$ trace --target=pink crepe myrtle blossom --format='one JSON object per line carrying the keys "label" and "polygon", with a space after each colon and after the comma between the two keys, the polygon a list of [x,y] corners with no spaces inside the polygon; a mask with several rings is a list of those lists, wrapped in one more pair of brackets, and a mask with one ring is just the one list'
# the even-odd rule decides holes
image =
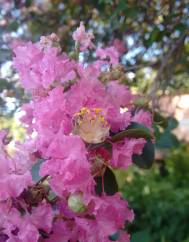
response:
{"label": "pink crepe myrtle blossom", "polygon": [[24,189],[32,183],[31,173],[27,170],[21,173],[17,172],[14,160],[10,158],[3,144],[3,141],[5,137],[6,133],[5,131],[1,131],[0,134],[0,150],[1,148],[0,157],[0,187],[1,185],[0,194],[0,201],[5,201],[11,197],[15,198],[16,197],[20,195]]}
{"label": "pink crepe myrtle blossom", "polygon": [[[83,143],[79,136],[63,136],[60,132],[52,142],[48,148],[47,153],[46,151],[46,156],[51,158],[48,161],[44,162],[39,173],[43,176],[47,175],[47,174],[51,176],[50,184],[53,190],[58,194],[62,195],[63,191],[68,190],[71,192],[79,191],[86,192],[91,191],[94,183],[93,178],[90,173],[90,165],[87,160],[86,153],[87,152]],[[70,149],[72,151],[70,154]]]}
{"label": "pink crepe myrtle blossom", "polygon": [[[110,242],[110,236],[117,233],[118,237],[117,241],[123,242],[130,242],[130,237],[124,229],[126,223],[132,222],[134,215],[128,204],[116,190],[111,195],[106,189],[106,171],[116,168],[127,169],[132,163],[132,158],[134,154],[138,155],[142,154],[143,148],[147,141],[143,138],[126,137],[116,140],[115,137],[134,123],[142,124],[151,132],[152,121],[150,112],[142,110],[136,110],[133,101],[134,97],[129,88],[120,83],[119,75],[112,75],[112,71],[123,71],[119,62],[120,56],[125,50],[118,40],[114,41],[114,46],[97,49],[96,54],[97,59],[90,63],[81,63],[70,55],[61,52],[57,35],[53,34],[42,38],[38,43],[18,43],[13,46],[14,58],[14,64],[19,74],[21,83],[27,92],[31,93],[31,101],[21,107],[24,113],[21,119],[27,130],[27,139],[23,142],[17,142],[14,154],[10,156],[6,146],[8,142],[5,131],[0,131],[0,241],[15,242],[77,242]],[[82,22],[72,36],[76,43],[76,52],[94,48],[92,41],[94,37],[92,33],[86,32]],[[109,77],[105,83],[102,77],[107,73]],[[107,70],[103,71],[106,64]],[[102,191],[98,191],[100,186]]]}
{"label": "pink crepe myrtle blossom", "polygon": [[115,38],[117,39],[114,39],[112,44],[119,53],[121,55],[122,55],[126,52],[126,48],[125,44],[122,40]]}
{"label": "pink crepe myrtle blossom", "polygon": [[89,32],[88,33],[85,31],[85,27],[81,21],[80,25],[73,34],[73,38],[76,42],[76,44],[79,44],[79,47],[81,51],[85,51],[86,49],[90,48],[90,49],[95,47],[93,43],[92,44],[92,39],[93,41],[94,37],[93,33]]}
{"label": "pink crepe myrtle blossom", "polygon": [[152,117],[150,113],[151,112],[140,110],[137,112],[136,112],[132,119],[133,122],[136,122],[142,124],[147,127],[150,128],[152,127]]}
{"label": "pink crepe myrtle blossom", "polygon": [[132,221],[134,217],[132,211],[128,209],[127,204],[120,198],[120,194],[116,194],[113,196],[105,196],[100,198],[100,199],[97,197],[92,199],[91,204],[91,208],[92,206],[91,212],[94,217],[95,218],[87,221],[86,219],[78,217],[75,219],[76,223],[76,225],[79,229],[80,233],[78,234],[80,241],[86,241],[85,238],[88,238],[88,241],[98,241],[98,242],[102,241],[104,242],[109,241],[109,235],[113,234],[118,231],[116,230],[119,228],[124,228],[125,221]]}
{"label": "pink crepe myrtle blossom", "polygon": [[111,161],[111,165],[116,168],[128,168],[132,163],[132,155],[135,154],[141,154],[141,153],[146,142],[145,139],[141,138],[137,139],[126,139],[123,141],[113,144],[113,152]]}
{"label": "pink crepe myrtle blossom", "polygon": [[105,59],[109,59],[108,62],[109,60],[110,64],[118,64],[119,62],[119,54],[115,47],[111,46],[113,47],[108,47],[104,49],[102,48],[98,48],[96,52],[97,57],[98,57],[103,60]]}
{"label": "pink crepe myrtle blossom", "polygon": [[39,43],[39,47],[41,47],[41,49],[46,49],[44,48],[48,49],[50,47],[55,47],[60,49],[61,50],[59,43],[60,40],[58,36],[54,33],[50,34],[52,35],[46,36],[41,36]]}
{"label": "pink crepe myrtle blossom", "polygon": [[28,90],[33,90],[45,88],[46,90],[51,85],[52,85],[54,81],[58,80],[58,81],[62,79],[62,81],[69,80],[71,75],[72,79],[75,77],[75,73],[73,69],[74,65],[74,62],[69,60],[67,56],[59,54],[59,49],[55,47],[46,47],[45,49],[41,49],[41,46],[30,42],[28,43],[22,43],[15,46],[13,50],[15,57],[13,58],[14,64],[18,71],[20,76],[23,87]]}
{"label": "pink crepe myrtle blossom", "polygon": [[[37,208],[34,208],[31,213],[26,212],[25,214],[20,214],[20,213],[16,208],[12,207],[12,209],[8,203],[6,204],[1,204],[0,207],[0,216],[1,214],[0,226],[3,232],[7,239],[6,241],[15,242],[13,241],[24,242],[38,242],[40,237],[39,230],[43,230],[47,232],[50,232],[52,226],[53,212],[50,206],[51,205],[45,204],[41,205]],[[46,220],[44,220],[44,215],[46,218]]]}

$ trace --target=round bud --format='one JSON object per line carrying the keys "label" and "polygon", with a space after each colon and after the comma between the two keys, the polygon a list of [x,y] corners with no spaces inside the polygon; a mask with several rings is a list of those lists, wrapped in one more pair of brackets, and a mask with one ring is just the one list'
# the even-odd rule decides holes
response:
{"label": "round bud", "polygon": [[82,193],[76,193],[71,195],[70,195],[68,199],[68,207],[73,211],[77,213],[81,213],[85,211],[86,209],[86,208],[83,202],[83,198]]}

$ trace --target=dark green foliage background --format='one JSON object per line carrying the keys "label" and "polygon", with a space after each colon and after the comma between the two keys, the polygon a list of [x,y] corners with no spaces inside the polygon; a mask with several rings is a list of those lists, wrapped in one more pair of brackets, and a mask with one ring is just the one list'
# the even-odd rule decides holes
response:
{"label": "dark green foliage background", "polygon": [[183,146],[178,149],[172,151],[165,160],[166,164],[167,174],[162,176],[157,163],[155,163],[152,170],[144,171],[135,168],[129,171],[127,175],[128,177],[132,177],[131,182],[127,182],[123,188],[123,195],[128,200],[130,205],[135,210],[135,219],[133,224],[129,228],[133,237],[132,242],[189,242],[189,233],[188,229],[189,221],[189,166],[188,162],[189,158],[188,147]]}

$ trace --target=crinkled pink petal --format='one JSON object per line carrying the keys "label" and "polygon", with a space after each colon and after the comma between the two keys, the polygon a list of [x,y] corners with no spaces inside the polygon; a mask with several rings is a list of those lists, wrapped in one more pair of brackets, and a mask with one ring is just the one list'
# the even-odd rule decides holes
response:
{"label": "crinkled pink petal", "polygon": [[142,124],[151,129],[152,125],[152,117],[150,113],[146,111],[142,110],[141,110],[137,112],[136,112],[133,118],[132,119],[133,122],[136,122]]}
{"label": "crinkled pink petal", "polygon": [[73,34],[73,38],[76,42],[77,43],[80,45],[80,50],[83,51],[84,51],[89,48],[94,48],[94,44],[92,43],[92,39],[94,39],[94,35],[90,32],[87,33],[85,30],[85,28],[82,22],[81,21],[80,25]]}
{"label": "crinkled pink petal", "polygon": [[4,174],[4,176],[0,177],[0,188],[1,186],[0,195],[0,201],[2,201],[12,197],[15,198],[19,196],[25,188],[32,184],[32,179],[31,174],[28,170],[26,173],[22,175],[12,174],[6,173],[8,174]]}
{"label": "crinkled pink petal", "polygon": [[63,191],[67,189],[67,190],[71,192],[78,191],[88,192],[92,190],[94,183],[92,176],[90,173],[90,165],[87,159],[85,147],[83,142],[79,136],[62,136],[59,135],[52,143],[47,151],[46,155],[52,158],[51,159],[43,163],[40,172],[41,176],[50,175],[51,179],[50,183],[52,187],[57,193],[62,195]]}
{"label": "crinkled pink petal", "polygon": [[113,102],[120,107],[129,107],[131,104],[132,99],[133,101],[133,96],[127,86],[123,85],[122,85],[116,81],[110,81],[109,83],[108,81],[107,89],[108,95],[109,93],[112,99],[112,103]]}
{"label": "crinkled pink petal", "polygon": [[117,50],[116,51],[115,47],[111,46],[113,47],[109,47],[102,49],[104,48],[98,48],[96,52],[97,57],[101,58],[99,59],[104,59],[108,58],[110,59],[110,63],[113,64],[118,64],[119,62],[119,54]]}
{"label": "crinkled pink petal", "polygon": [[132,158],[133,154],[141,154],[144,146],[146,142],[146,140],[142,138],[138,138],[140,139],[125,139],[124,141],[115,143],[113,145],[113,149],[111,163],[112,166],[118,168],[128,168],[132,163]]}
{"label": "crinkled pink petal", "polygon": [[52,228],[53,216],[53,212],[52,207],[48,204],[42,203],[44,204],[41,204],[37,207],[33,209],[31,216],[31,221],[37,228],[42,229],[46,232],[50,232],[51,228]]}
{"label": "crinkled pink petal", "polygon": [[119,53],[121,55],[125,53],[126,52],[126,48],[125,43],[121,40],[116,38],[116,39],[113,40],[113,44],[112,44],[116,49]]}
{"label": "crinkled pink petal", "polygon": [[30,43],[23,43],[19,45],[16,45],[13,49],[15,55],[14,59],[14,65],[18,71],[20,75],[22,86],[28,90],[34,90],[38,89],[49,88],[49,86],[55,82],[63,80],[64,81],[70,79],[68,77],[75,78],[75,73],[73,69],[75,68],[75,62],[70,60],[66,55],[60,55],[59,49],[54,47],[50,47],[44,50],[42,49],[36,44]]}

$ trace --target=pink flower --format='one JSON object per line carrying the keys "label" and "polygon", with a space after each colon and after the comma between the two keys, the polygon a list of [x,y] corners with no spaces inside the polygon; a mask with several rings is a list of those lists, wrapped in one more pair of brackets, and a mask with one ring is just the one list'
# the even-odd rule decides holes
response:
{"label": "pink flower", "polygon": [[147,111],[141,110],[137,112],[136,112],[133,118],[132,117],[132,122],[136,122],[142,124],[147,127],[151,129],[152,125],[152,117],[150,113]]}
{"label": "pink flower", "polygon": [[126,48],[125,43],[121,40],[116,38],[116,39],[113,40],[113,44],[112,44],[116,49],[119,53],[121,55],[122,55],[126,52]]}
{"label": "pink flower", "polygon": [[62,134],[66,134],[70,133],[72,124],[71,123],[71,117],[69,118],[70,117],[66,114],[65,105],[65,96],[63,92],[63,87],[59,86],[50,91],[47,97],[45,97],[41,100],[35,102],[34,105],[34,111],[33,111],[35,122],[33,125],[35,129],[38,134],[37,143],[37,147],[41,152],[45,152],[51,142],[56,135],[59,131],[61,128]]}
{"label": "pink flower", "polygon": [[109,58],[109,62],[112,64],[118,64],[119,62],[119,54],[117,50],[113,47],[108,47],[106,48],[98,48],[96,52],[97,57],[99,57],[101,59],[105,59]]}
{"label": "pink flower", "polygon": [[47,49],[51,47],[57,47],[61,52],[61,48],[59,42],[60,40],[58,36],[54,33],[51,34],[47,36],[41,36],[39,44],[39,47],[42,49]]}
{"label": "pink flower", "polygon": [[109,81],[107,85],[107,91],[110,96],[111,96],[113,104],[119,107],[126,107],[128,108],[131,104],[132,99],[133,101],[133,96],[127,86],[123,85],[116,81]]}
{"label": "pink flower", "polygon": [[[65,242],[69,241],[69,240],[74,242],[77,241],[79,234],[79,232],[80,231],[76,230],[75,223],[73,221],[69,220],[67,221],[59,220],[55,222],[52,229],[53,232],[48,239],[44,240],[47,242],[60,242],[65,241]],[[87,242],[85,239],[83,242]]]}
{"label": "pink flower", "polygon": [[0,154],[0,187],[1,185],[0,194],[0,201],[4,201],[10,198],[15,198],[19,196],[25,188],[32,184],[32,179],[31,174],[28,170],[24,170],[24,172],[20,173],[16,170],[16,162],[12,159],[9,157],[3,144],[3,139],[5,138],[6,132],[1,131],[0,134],[0,150],[2,150]]}
{"label": "pink flower", "polygon": [[30,217],[31,218],[29,218],[33,225],[35,225],[36,228],[42,229],[46,232],[49,233],[51,231],[53,219],[53,212],[52,208],[49,204],[43,203],[44,204],[40,204],[38,207],[34,208]]}
{"label": "pink flower", "polygon": [[30,221],[27,216],[22,216],[19,211],[14,208],[10,209],[5,203],[2,207],[2,205],[0,206],[1,222],[0,226],[5,229],[3,231],[5,235],[7,235],[9,239],[6,241],[11,242],[23,242],[21,241],[28,242],[37,242],[39,238],[39,234],[38,230]]}
{"label": "pink flower", "polygon": [[134,217],[133,211],[129,209],[126,201],[122,200],[120,194],[118,193],[112,196],[104,196],[100,197],[90,196],[87,199],[86,206],[88,206],[87,212],[79,215],[81,216],[77,216],[77,214],[67,215],[64,210],[60,211],[67,216],[67,220],[63,221],[58,219],[54,224],[53,231],[54,232],[47,241],[51,242],[55,241],[60,242],[64,239],[64,241],[77,241],[75,240],[86,242],[90,241],[101,242],[109,242],[109,236],[119,231],[119,241],[124,241],[124,237],[129,242],[129,237],[127,233],[121,231],[124,227],[126,222],[131,222]]}
{"label": "pink flower", "polygon": [[87,33],[85,30],[85,28],[82,22],[80,23],[80,27],[76,29],[76,30],[73,34],[73,38],[76,42],[77,43],[79,44],[79,47],[81,51],[85,51],[86,49],[90,48],[90,49],[95,47],[93,43],[92,44],[92,39],[94,39],[94,37],[93,33]]}
{"label": "pink flower", "polygon": [[113,167],[118,168],[128,168],[132,163],[132,155],[135,154],[141,154],[141,153],[146,142],[145,139],[141,138],[137,139],[128,139],[126,138],[125,140],[120,142],[116,143],[113,144],[113,152],[111,162],[110,162]]}
{"label": "pink flower", "polygon": [[59,54],[59,49],[54,47],[49,47],[43,50],[36,44],[30,43],[24,43],[15,46],[13,50],[15,55],[14,59],[14,64],[20,74],[21,82],[24,88],[28,90],[31,90],[47,88],[56,81],[65,81],[71,78],[75,78],[75,73],[73,70],[74,66],[74,62],[69,60],[67,56]]}
{"label": "pink flower", "polygon": [[90,211],[94,217],[93,219],[87,219],[79,217],[75,218],[76,224],[80,232],[78,235],[79,237],[79,241],[90,241],[105,242],[109,241],[108,237],[116,232],[120,229],[124,228],[125,221],[132,221],[134,217],[133,212],[127,208],[127,202],[122,200],[119,193],[112,196],[104,196],[100,198],[96,197],[92,198],[91,205],[94,208]]}
{"label": "pink flower", "polygon": [[[130,241],[129,235],[124,230],[125,222],[131,222],[134,216],[132,211],[128,208],[127,202],[122,199],[119,193],[109,196],[103,194],[97,196],[95,178],[102,175],[105,167],[127,169],[132,162],[133,155],[142,153],[146,140],[142,138],[124,138],[117,142],[112,142],[107,148],[106,143],[111,141],[112,135],[125,129],[133,122],[140,123],[151,129],[152,121],[150,113],[142,110],[133,114],[133,96],[127,87],[110,78],[113,70],[117,73],[122,73],[122,68],[116,66],[119,62],[119,57],[126,51],[122,42],[116,39],[111,47],[97,49],[96,54],[98,59],[91,63],[80,63],[69,58],[67,54],[61,52],[57,36],[53,34],[46,37],[42,37],[39,43],[16,43],[13,47],[15,56],[14,63],[19,73],[23,87],[32,93],[32,101],[22,107],[26,114],[21,119],[27,128],[27,139],[22,143],[16,143],[14,156],[9,157],[6,147],[7,141],[6,132],[0,132],[0,228],[3,238],[9,242],[36,242],[40,241],[55,242],[69,241],[90,242],[108,242],[110,236],[118,231],[119,237],[117,241]],[[73,35],[76,51],[84,51],[94,47],[92,41],[94,37],[92,33],[86,32],[82,22]],[[32,181],[33,172],[42,177],[38,182]],[[103,83],[104,79],[111,79],[107,82]]]}
{"label": "pink flower", "polygon": [[[39,233],[37,228],[33,225],[29,223],[25,222],[26,223],[23,223],[21,228],[19,232],[18,231],[18,236],[13,236],[15,237],[19,237],[17,238],[19,239],[15,238],[15,240],[12,240],[16,242],[17,241],[22,242],[20,241],[27,242],[38,242],[39,237]],[[22,218],[23,222],[25,221]]]}
{"label": "pink flower", "polygon": [[[94,182],[92,177],[90,173],[90,166],[87,160],[86,154],[86,150],[84,144],[78,136],[64,136],[60,132],[54,140],[53,140],[46,153],[46,157],[47,156],[51,158],[43,163],[42,167],[40,172],[41,176],[50,175],[51,177],[50,184],[54,191],[61,196],[66,189],[70,192],[80,191],[87,192],[91,192],[93,188]],[[69,151],[72,150],[72,152]]]}
{"label": "pink flower", "polygon": [[27,89],[33,89],[38,88],[42,86],[40,73],[39,73],[38,69],[38,65],[43,57],[43,54],[39,48],[35,45],[30,42],[28,43],[24,43],[16,45],[13,50],[15,57],[13,58],[14,64],[18,71],[20,76],[23,87]]}
{"label": "pink flower", "polygon": [[[105,88],[95,77],[88,79],[88,73],[85,78],[84,72],[82,78],[78,83],[74,84],[68,92],[66,92],[65,97],[66,106],[65,110],[67,110],[68,116],[73,117],[73,115],[79,112],[84,107],[90,110],[96,108],[103,110],[105,120],[110,124],[112,131],[118,131],[119,129],[123,129],[127,127],[130,122],[130,112],[120,113],[120,106],[129,106],[132,99],[132,95],[124,85],[120,85],[116,81],[114,85],[113,82]],[[119,99],[116,93],[119,92],[120,94]],[[112,91],[114,87],[118,91]]]}
{"label": "pink flower", "polygon": [[120,130],[125,130],[123,129],[127,128],[131,121],[131,113],[129,112],[120,113],[120,110],[116,109],[113,107],[109,107],[109,109],[107,111],[107,119],[111,126],[111,131],[116,132],[118,132]]}
{"label": "pink flower", "polygon": [[119,237],[117,241],[120,242],[130,242],[130,236],[127,232],[123,231],[120,231],[119,233]]}
{"label": "pink flower", "polygon": [[3,174],[0,178],[0,185],[2,188],[0,191],[0,201],[3,201],[8,199],[9,198],[15,198],[19,196],[25,188],[32,184],[32,179],[31,174],[29,171],[21,175],[20,175],[8,173]]}

